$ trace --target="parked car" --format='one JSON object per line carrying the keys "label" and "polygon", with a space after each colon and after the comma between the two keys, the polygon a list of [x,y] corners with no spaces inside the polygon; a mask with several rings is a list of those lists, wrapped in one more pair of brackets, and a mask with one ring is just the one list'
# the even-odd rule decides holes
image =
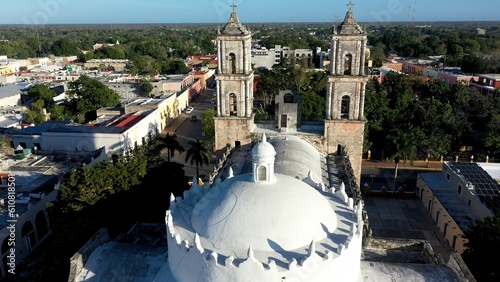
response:
{"label": "parked car", "polygon": [[191,113],[194,109],[193,107],[188,107],[190,108],[187,108],[186,112],[187,114]]}

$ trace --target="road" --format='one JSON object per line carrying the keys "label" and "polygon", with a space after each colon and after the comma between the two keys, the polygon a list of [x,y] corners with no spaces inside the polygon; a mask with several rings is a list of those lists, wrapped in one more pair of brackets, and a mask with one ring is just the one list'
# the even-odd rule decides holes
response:
{"label": "road", "polygon": [[[189,147],[188,141],[193,141],[197,139],[202,140],[206,140],[203,135],[201,118],[204,110],[212,107],[211,101],[212,95],[216,90],[208,89],[198,96],[195,101],[191,102],[190,105],[195,108],[190,114],[182,113],[160,134],[165,135],[168,133],[176,133],[178,142],[187,150]],[[176,152],[174,156],[171,160],[185,165],[184,169],[185,175],[191,179],[196,175],[196,169],[195,165],[190,165],[190,163],[185,163],[185,153],[180,154]],[[199,168],[199,175],[210,175],[213,171],[215,160],[212,160],[208,166],[204,165]],[[192,115],[196,115],[196,121],[191,120]]]}

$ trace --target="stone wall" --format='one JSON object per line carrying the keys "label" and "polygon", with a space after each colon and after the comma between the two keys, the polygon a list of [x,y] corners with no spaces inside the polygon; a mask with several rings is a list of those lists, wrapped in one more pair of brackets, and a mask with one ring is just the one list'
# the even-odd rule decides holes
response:
{"label": "stone wall", "polygon": [[[326,150],[328,154],[339,154],[344,153],[349,156],[350,162],[356,179],[356,183],[360,183],[361,174],[362,156],[365,121],[339,120],[325,120],[325,132]],[[338,152],[339,147],[344,147],[346,152]]]}
{"label": "stone wall", "polygon": [[251,143],[251,133],[254,127],[253,116],[250,118],[228,117],[219,118],[221,117],[215,117],[215,146],[216,151],[220,151],[220,150],[225,148],[229,145],[231,147],[235,147],[238,140],[241,146],[246,145]]}
{"label": "stone wall", "polygon": [[79,281],[78,277],[88,259],[93,252],[100,246],[111,241],[108,234],[107,229],[103,228],[95,233],[94,236],[81,247],[78,252],[73,255],[70,260],[70,273],[68,278],[68,282],[74,282]]}

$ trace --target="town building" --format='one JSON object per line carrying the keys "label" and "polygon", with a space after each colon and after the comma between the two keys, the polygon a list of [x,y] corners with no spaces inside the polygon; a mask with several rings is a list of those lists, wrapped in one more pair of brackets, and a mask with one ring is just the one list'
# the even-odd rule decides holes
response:
{"label": "town building", "polygon": [[480,74],[475,78],[471,80],[470,85],[471,88],[476,90],[483,94],[492,94],[497,95],[500,91],[500,74]]}
{"label": "town building", "polygon": [[459,254],[463,253],[467,239],[464,235],[464,231],[468,230],[470,223],[474,223],[474,220],[481,219],[494,216],[500,205],[500,165],[495,163],[455,162],[444,162],[442,172],[438,173],[420,173],[417,178],[418,196],[427,210],[430,216],[434,221],[452,248]]}
{"label": "town building", "polygon": [[113,70],[118,72],[123,71],[127,68],[128,68],[130,63],[129,60],[106,59],[93,59],[84,63],[84,67],[87,69],[98,68],[98,69],[103,68],[111,68],[115,69]]}
{"label": "town building", "polygon": [[206,55],[202,56],[189,56],[186,60],[186,66],[191,69],[193,70],[197,70],[210,69],[215,70],[217,67],[218,57],[215,55]]}
{"label": "town building", "polygon": [[18,84],[9,84],[0,86],[0,108],[4,108],[20,106],[21,104],[21,94],[25,91],[26,87],[26,84],[20,83]]}
{"label": "town building", "polygon": [[268,49],[264,47],[257,48],[253,48],[251,52],[251,59],[253,68],[260,69],[271,69],[275,65],[280,64],[282,59],[282,48],[280,45],[276,45],[274,48]]}
{"label": "town building", "polygon": [[103,118],[99,116],[103,121],[97,124],[79,125],[72,125],[69,120],[61,122],[50,121],[40,125],[27,127],[12,134],[12,139],[15,147],[29,148],[41,151],[53,152],[94,151],[104,147],[106,153],[110,158],[112,154],[117,154],[122,155],[128,150],[132,149],[144,143],[148,139],[156,137],[166,125],[166,119],[160,109],[164,108],[160,105],[167,102],[163,100],[154,101],[148,100],[141,103],[151,105],[146,109],[141,111]]}
{"label": "town building", "polygon": [[[50,222],[46,212],[47,204],[57,199],[59,182],[63,174],[77,165],[85,164],[90,166],[103,159],[102,149],[87,154],[71,155],[65,154],[61,156],[26,155],[23,159],[10,156],[3,156],[0,160],[0,242],[1,246],[0,253],[1,260],[0,269],[0,279],[7,277],[8,271],[12,269],[18,274],[15,268],[50,237],[51,233]],[[15,245],[11,242],[15,239]]]}

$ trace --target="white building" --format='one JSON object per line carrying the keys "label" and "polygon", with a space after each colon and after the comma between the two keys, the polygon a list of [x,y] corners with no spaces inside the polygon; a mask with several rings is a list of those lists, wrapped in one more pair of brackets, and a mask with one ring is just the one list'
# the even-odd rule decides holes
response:
{"label": "white building", "polygon": [[144,143],[146,139],[157,136],[162,130],[162,123],[160,107],[154,109],[125,114],[110,122],[102,125],[71,125],[67,123],[55,122],[48,122],[39,126],[29,127],[21,130],[12,136],[15,147],[20,146],[24,148],[36,148],[43,151],[94,151],[100,148],[104,147],[108,155],[115,153],[121,154],[128,150]]}
{"label": "white building", "polygon": [[6,85],[0,86],[0,108],[3,108],[19,106],[21,105],[21,94],[24,88],[25,88],[25,84],[10,84]]}
{"label": "white building", "polygon": [[[344,190],[327,189],[322,183],[315,181],[316,173],[311,170],[308,177],[302,180],[279,172],[285,172],[284,167],[275,166],[276,151],[274,147],[284,143],[299,142],[300,146],[308,147],[311,154],[310,158],[319,160],[319,153],[309,144],[296,137],[278,137],[268,143],[264,134],[261,142],[252,149],[252,172],[229,177],[209,189],[195,185],[185,194],[184,198],[171,199],[170,209],[167,214],[168,263],[175,281],[248,281],[249,276],[255,281],[330,281],[334,277],[339,281],[362,281],[360,265],[363,229],[362,206],[353,206],[353,199],[347,197]],[[157,277],[156,281],[164,281],[163,277]]]}
{"label": "white building", "polygon": [[260,68],[271,69],[275,65],[280,64],[282,56],[282,49],[280,45],[276,45],[275,48],[267,49],[263,47],[259,49],[252,49],[251,54],[251,61],[254,68]]}

